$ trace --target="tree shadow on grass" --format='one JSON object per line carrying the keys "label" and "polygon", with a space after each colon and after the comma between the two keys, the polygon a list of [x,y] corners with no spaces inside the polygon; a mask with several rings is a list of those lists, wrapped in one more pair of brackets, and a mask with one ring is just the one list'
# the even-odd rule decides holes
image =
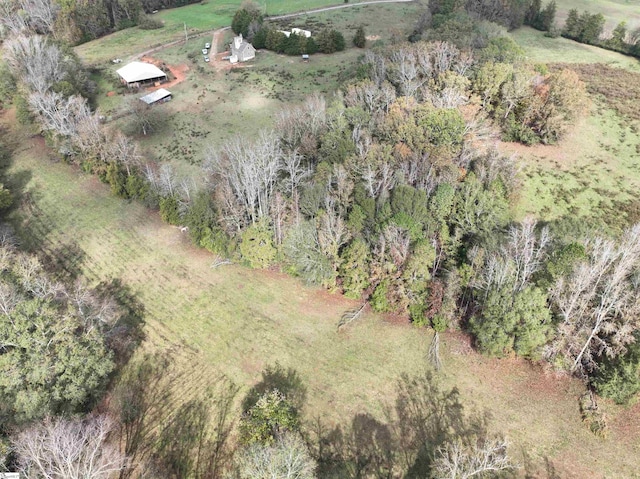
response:
{"label": "tree shadow on grass", "polygon": [[119,278],[101,282],[96,288],[96,293],[103,298],[111,298],[117,305],[120,315],[116,323],[107,336],[107,345],[114,351],[116,361],[120,367],[125,365],[129,360],[137,348],[145,339],[144,327],[145,323],[145,307],[131,287],[123,283]]}
{"label": "tree shadow on grass", "polygon": [[327,427],[319,418],[312,426],[308,441],[318,463],[319,477],[336,478],[389,478],[393,477],[418,478],[430,477],[433,460],[439,447],[456,441],[470,446],[487,438],[488,414],[465,410],[458,389],[443,390],[432,373],[428,372],[414,377],[403,375],[397,383],[395,402],[387,408],[384,422],[368,414],[356,414],[348,426]]}
{"label": "tree shadow on grass", "polygon": [[302,409],[306,400],[307,390],[303,383],[302,379],[295,369],[291,368],[286,369],[276,362],[274,365],[267,366],[262,373],[262,380],[252,387],[245,397],[242,403],[242,411],[247,412],[255,405],[261,396],[276,389],[283,394],[299,414]]}

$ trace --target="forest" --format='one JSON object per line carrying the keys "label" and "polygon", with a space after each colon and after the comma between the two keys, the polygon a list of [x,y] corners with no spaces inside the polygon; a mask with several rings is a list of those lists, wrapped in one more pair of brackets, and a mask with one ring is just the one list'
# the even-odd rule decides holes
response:
{"label": "forest", "polygon": [[[217,478],[410,477],[423,478],[519,477],[520,465],[512,458],[508,440],[491,428],[491,420],[466,405],[457,391],[438,382],[440,335],[451,330],[468,336],[474,349],[489,357],[525,359],[581,381],[585,389],[579,406],[591,433],[606,438],[607,420],[594,404],[596,395],[622,405],[634,403],[640,390],[639,310],[640,226],[630,214],[588,221],[569,216],[550,221],[515,215],[513,209],[524,180],[518,161],[495,146],[500,141],[529,146],[557,146],[590,109],[588,86],[570,66],[532,63],[506,32],[525,23],[549,32],[555,28],[555,2],[542,7],[539,1],[432,0],[411,23],[404,41],[363,49],[353,74],[333,96],[311,94],[301,104],[284,104],[269,126],[206,148],[196,183],[170,166],[146,160],[134,136],[109,125],[95,108],[97,86],[71,45],[135,23],[154,3],[59,4],[50,0],[3,1],[2,109],[15,111],[16,122],[33,127],[56,157],[107,184],[114,196],[156,210],[165,223],[185,228],[193,245],[210,252],[217,265],[236,263],[248,268],[278,270],[359,304],[338,322],[338,330],[358,322],[363,310],[408,318],[417,332],[432,329],[428,372],[401,376],[396,385],[394,407],[385,423],[363,412],[341,430],[310,422],[302,413],[308,391],[296,371],[278,364],[267,366],[245,396],[232,378],[222,377],[206,397],[174,403],[167,358],[144,351],[146,309],[130,288],[116,278],[96,284],[42,252],[23,249],[13,215],[24,199],[7,173],[17,146],[3,130],[0,164],[0,464],[29,478],[103,478],[118,477]],[[298,55],[311,45],[284,41],[252,5],[242,5],[232,29],[276,52]],[[601,37],[599,18],[571,13],[561,34],[590,44]],[[619,28],[603,45],[635,55],[640,37]],[[309,53],[341,51],[346,45],[341,33],[325,30]],[[153,129],[159,119],[152,109],[138,105],[130,112],[139,135]]]}

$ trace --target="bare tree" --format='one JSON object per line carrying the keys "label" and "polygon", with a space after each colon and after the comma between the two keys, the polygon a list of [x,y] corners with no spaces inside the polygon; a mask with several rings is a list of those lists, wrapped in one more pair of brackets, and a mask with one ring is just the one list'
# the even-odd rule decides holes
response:
{"label": "bare tree", "polygon": [[125,464],[125,459],[116,446],[107,442],[112,425],[109,419],[103,415],[83,420],[70,420],[62,418],[50,418],[23,431],[12,439],[13,446],[16,453],[21,474],[28,479],[108,479],[116,476]]}
{"label": "bare tree", "polygon": [[522,223],[510,226],[508,239],[504,245],[496,251],[487,255],[480,275],[475,283],[475,287],[485,292],[485,297],[493,290],[511,286],[515,294],[529,285],[532,276],[540,269],[547,254],[547,249],[550,242],[549,230],[546,226],[538,232],[536,231],[537,223],[533,218],[525,218]]}
{"label": "bare tree", "polygon": [[66,72],[62,65],[64,57],[59,47],[48,41],[46,37],[35,35],[27,36],[20,34],[5,41],[4,46],[5,57],[12,72],[19,80],[26,84],[31,92],[43,94],[49,90],[53,85],[66,77]]}
{"label": "bare tree", "polygon": [[59,6],[50,0],[20,0],[20,4],[23,11],[27,15],[27,20],[32,29],[37,33],[44,34],[49,34],[54,33],[54,26],[58,12],[60,8]]}
{"label": "bare tree", "polygon": [[507,454],[507,440],[484,440],[473,447],[466,447],[459,441],[448,443],[437,449],[432,469],[432,478],[437,479],[468,479],[476,477],[488,477],[487,474],[495,474],[499,472],[515,468]]}
{"label": "bare tree", "polygon": [[159,110],[152,105],[147,104],[136,97],[132,97],[128,102],[126,106],[126,110],[129,115],[131,120],[130,126],[137,135],[141,133],[145,136],[157,130],[164,118],[161,114]]}
{"label": "bare tree", "polygon": [[258,134],[254,142],[248,143],[244,137],[238,136],[225,143],[219,152],[208,153],[207,164],[214,177],[214,182],[225,187],[230,192],[248,220],[254,223],[261,218],[268,215],[275,184],[283,165],[283,154],[277,137],[274,132],[262,130]]}
{"label": "bare tree", "polygon": [[62,94],[55,92],[35,92],[30,95],[28,101],[33,112],[40,118],[42,128],[53,132],[64,137],[68,137],[75,140],[79,134],[79,126],[83,121],[92,115],[85,99],[79,96],[73,95],[66,99]]}
{"label": "bare tree", "polygon": [[297,435],[288,432],[273,445],[255,444],[240,452],[237,459],[237,470],[241,479],[314,479],[316,465],[302,439]]}
{"label": "bare tree", "polygon": [[638,327],[638,320],[640,312],[640,298],[635,274],[640,263],[640,223],[624,232],[619,242],[597,238],[587,242],[588,260],[579,264],[570,275],[559,279],[552,291],[552,299],[562,319],[556,340],[547,351],[547,356],[552,357],[562,354],[569,363],[572,372],[585,373],[595,369],[598,357],[604,354],[611,358],[626,351],[626,345],[634,340],[633,333]]}

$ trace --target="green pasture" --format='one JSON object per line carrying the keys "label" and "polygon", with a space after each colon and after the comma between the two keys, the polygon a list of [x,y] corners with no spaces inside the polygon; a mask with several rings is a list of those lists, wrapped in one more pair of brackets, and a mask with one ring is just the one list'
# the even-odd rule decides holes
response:
{"label": "green pasture", "polygon": [[609,224],[622,226],[626,220],[638,221],[637,212],[630,206],[640,199],[640,134],[636,126],[607,109],[595,108],[590,116],[578,122],[565,140],[556,146],[517,147],[517,151],[524,168],[523,175],[524,183],[518,207],[518,217],[530,214],[545,220],[553,220],[563,216],[592,217],[600,218]]}
{"label": "green pasture", "polygon": [[554,38],[545,37],[543,32],[527,27],[522,27],[510,32],[509,35],[524,49],[527,60],[536,63],[604,63],[612,66],[640,72],[640,60],[615,52],[589,45],[579,43],[562,37]]}
{"label": "green pasture", "polygon": [[[395,384],[402,373],[415,374],[427,369],[426,353],[431,339],[431,332],[369,313],[339,333],[335,328],[341,314],[359,304],[315,288],[303,286],[298,280],[274,271],[256,271],[235,264],[212,268],[213,256],[192,246],[178,228],[166,225],[141,205],[113,198],[107,188],[92,177],[56,160],[37,138],[29,138],[24,131],[13,130],[14,162],[10,170],[11,186],[22,191],[20,218],[15,220],[23,244],[79,268],[92,282],[119,278],[135,292],[146,308],[146,340],[143,349],[172,356],[177,373],[174,387],[180,402],[202,395],[224,375],[242,386],[242,392],[259,380],[262,368],[276,362],[296,370],[307,388],[306,420],[318,418],[331,427],[348,424],[357,414],[370,413],[384,423],[387,411],[394,409]],[[491,425],[509,439],[513,456],[528,474],[545,471],[550,464],[560,477],[584,477],[585,472],[600,477],[631,477],[640,466],[634,445],[623,428],[626,411],[604,402],[612,429],[606,442],[594,436],[580,420],[577,398],[583,386],[567,377],[558,378],[529,363],[514,359],[494,360],[475,354],[461,336],[446,334],[443,339],[444,371],[438,375],[446,387],[458,386],[468,409],[491,416]]]}
{"label": "green pasture", "polygon": [[[186,29],[189,36],[230,25],[234,15],[243,0],[221,1],[204,1],[200,3],[178,8],[163,10],[151,16],[164,24],[163,28],[152,30],[143,30],[137,27],[129,28],[78,46],[75,50],[86,63],[94,65],[102,65],[115,58],[121,58],[127,60],[134,55],[166,43],[184,38]],[[296,12],[328,6],[342,4],[336,0],[262,0],[258,2],[265,7],[269,15],[276,15]]]}
{"label": "green pasture", "polygon": [[557,21],[560,26],[563,26],[569,10],[576,9],[580,12],[587,10],[592,13],[602,13],[607,20],[606,29],[613,29],[620,21],[626,21],[631,28],[640,26],[640,0],[557,0]]}

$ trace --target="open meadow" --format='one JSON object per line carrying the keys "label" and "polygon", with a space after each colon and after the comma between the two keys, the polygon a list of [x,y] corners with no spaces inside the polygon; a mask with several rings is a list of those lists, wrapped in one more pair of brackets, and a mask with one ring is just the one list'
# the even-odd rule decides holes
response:
{"label": "open meadow", "polygon": [[517,209],[519,218],[531,214],[546,220],[553,220],[565,216],[589,217],[603,221],[610,225],[621,226],[624,221],[638,221],[637,203],[640,199],[638,175],[640,168],[640,125],[637,106],[640,82],[640,60],[596,47],[561,38],[547,38],[542,32],[526,27],[510,32],[510,36],[524,49],[527,60],[536,63],[547,63],[553,68],[570,68],[578,72],[591,94],[591,102],[588,115],[575,123],[566,138],[557,145],[528,147],[516,144],[501,143],[501,151],[517,155],[524,171],[522,194]]}
{"label": "open meadow", "polygon": [[[432,335],[426,330],[369,313],[339,333],[335,328],[341,314],[357,304],[338,295],[332,295],[274,271],[257,271],[230,264],[212,270],[213,256],[191,246],[178,228],[165,225],[141,205],[116,199],[96,179],[52,158],[41,139],[13,130],[14,163],[10,170],[13,186],[23,190],[19,229],[24,246],[44,250],[45,256],[59,258],[68,268],[75,268],[94,281],[119,278],[134,291],[146,309],[145,351],[158,351],[173,358],[178,377],[174,386],[178,403],[203,394],[224,375],[241,384],[243,393],[260,378],[261,369],[276,362],[296,370],[307,388],[305,419],[320,418],[327,426],[347,425],[358,413],[369,413],[384,423],[386,411],[393,410],[396,384],[402,373],[416,374],[427,369],[426,353]],[[443,340],[444,371],[438,375],[444,386],[457,386],[468,409],[491,415],[491,427],[509,437],[515,457],[528,477],[632,477],[640,466],[635,450],[639,439],[638,407],[618,408],[604,401],[611,429],[607,441],[594,436],[580,420],[577,398],[584,390],[578,381],[554,374],[524,360],[486,358],[472,351],[464,337],[446,334]]]}
{"label": "open meadow", "polygon": [[587,10],[592,13],[602,13],[607,21],[605,29],[612,30],[619,22],[626,21],[629,27],[632,28],[640,26],[640,0],[634,0],[557,0],[557,22],[561,27],[564,23],[569,10],[576,9],[580,12]]}
{"label": "open meadow", "polygon": [[512,39],[524,49],[526,60],[535,63],[603,63],[608,65],[633,71],[640,72],[640,60],[636,58],[594,46],[580,43],[561,37],[554,38],[546,37],[543,32],[527,27],[522,27],[508,33]]}

